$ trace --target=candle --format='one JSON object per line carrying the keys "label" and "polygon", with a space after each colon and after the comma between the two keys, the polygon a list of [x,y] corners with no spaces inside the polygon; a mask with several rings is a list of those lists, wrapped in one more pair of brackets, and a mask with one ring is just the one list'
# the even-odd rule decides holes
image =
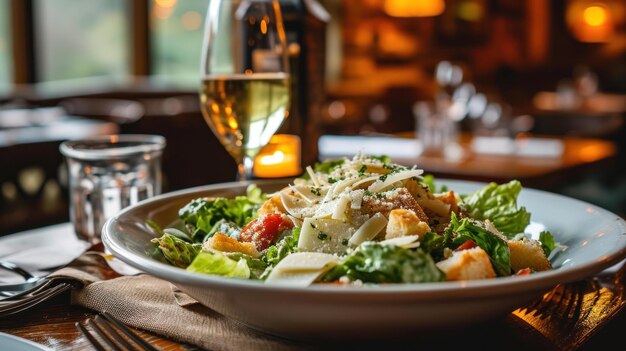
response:
{"label": "candle", "polygon": [[255,176],[261,178],[277,178],[295,176],[301,173],[300,161],[301,145],[300,139],[297,135],[277,134],[272,137],[270,141],[260,152],[255,159],[254,168]]}

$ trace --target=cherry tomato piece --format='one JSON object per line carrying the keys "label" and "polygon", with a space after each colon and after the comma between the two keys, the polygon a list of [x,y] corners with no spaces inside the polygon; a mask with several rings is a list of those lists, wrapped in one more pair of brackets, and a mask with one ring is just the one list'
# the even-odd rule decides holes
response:
{"label": "cherry tomato piece", "polygon": [[293,228],[293,223],[284,215],[280,213],[270,213],[268,214],[264,214],[248,223],[242,230],[238,239],[243,242],[250,242],[255,244],[257,250],[262,251],[269,247],[278,237],[283,231]]}
{"label": "cherry tomato piece", "polygon": [[460,251],[470,249],[478,246],[475,242],[471,240],[467,240],[457,248],[453,251]]}

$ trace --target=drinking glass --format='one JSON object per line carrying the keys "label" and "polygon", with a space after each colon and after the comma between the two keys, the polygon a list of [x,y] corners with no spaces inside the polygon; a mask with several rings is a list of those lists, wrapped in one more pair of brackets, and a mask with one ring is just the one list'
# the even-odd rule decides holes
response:
{"label": "drinking glass", "polygon": [[290,101],[288,57],[285,34],[278,0],[212,0],[209,4],[205,25],[201,70],[202,78],[200,93],[202,112],[206,122],[225,148],[238,164],[238,180],[243,181],[251,179],[254,159],[287,117]]}
{"label": "drinking glass", "polygon": [[120,135],[107,135],[81,140],[72,140],[61,143],[60,148],[68,167],[70,203],[70,216],[77,237],[93,244],[100,241],[101,230],[106,220],[124,208],[145,199],[161,193],[161,158],[165,143],[165,137],[154,135],[122,134]]}

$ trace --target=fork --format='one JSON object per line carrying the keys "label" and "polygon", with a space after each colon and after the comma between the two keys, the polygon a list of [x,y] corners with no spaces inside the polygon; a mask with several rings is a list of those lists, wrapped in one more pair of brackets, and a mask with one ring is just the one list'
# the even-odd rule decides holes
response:
{"label": "fork", "polygon": [[513,315],[523,320],[534,328],[554,346],[560,350],[572,350],[581,346],[609,320],[615,316],[626,307],[626,265],[620,268],[616,273],[592,277],[582,281],[559,285],[534,303],[515,311]]}
{"label": "fork", "polygon": [[[95,333],[89,331],[84,325],[79,322],[74,323],[77,328],[96,349],[100,351],[111,350],[130,350],[157,351],[159,350],[143,339],[129,328],[120,322],[107,312],[103,311],[94,318],[89,318],[84,322],[88,327],[92,329]],[[95,334],[99,337],[93,335]]]}

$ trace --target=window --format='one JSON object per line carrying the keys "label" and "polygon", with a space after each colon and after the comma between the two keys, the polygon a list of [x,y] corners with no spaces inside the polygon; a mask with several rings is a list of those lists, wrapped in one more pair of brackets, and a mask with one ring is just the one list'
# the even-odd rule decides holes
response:
{"label": "window", "polygon": [[130,8],[127,0],[35,0],[34,4],[37,74],[38,80],[45,82],[84,78],[98,77],[108,83],[125,81],[129,74],[130,60],[130,34],[128,17]]}
{"label": "window", "polygon": [[204,24],[204,19],[208,6],[209,0],[182,1],[170,0],[153,0],[150,10],[151,21],[152,53],[152,69],[156,79],[188,87],[196,86],[199,82],[201,53]]}
{"label": "window", "polygon": [[11,61],[11,49],[9,19],[9,0],[0,0],[0,95],[4,95],[8,93],[11,88],[11,83],[13,78],[11,72],[12,68]]}

